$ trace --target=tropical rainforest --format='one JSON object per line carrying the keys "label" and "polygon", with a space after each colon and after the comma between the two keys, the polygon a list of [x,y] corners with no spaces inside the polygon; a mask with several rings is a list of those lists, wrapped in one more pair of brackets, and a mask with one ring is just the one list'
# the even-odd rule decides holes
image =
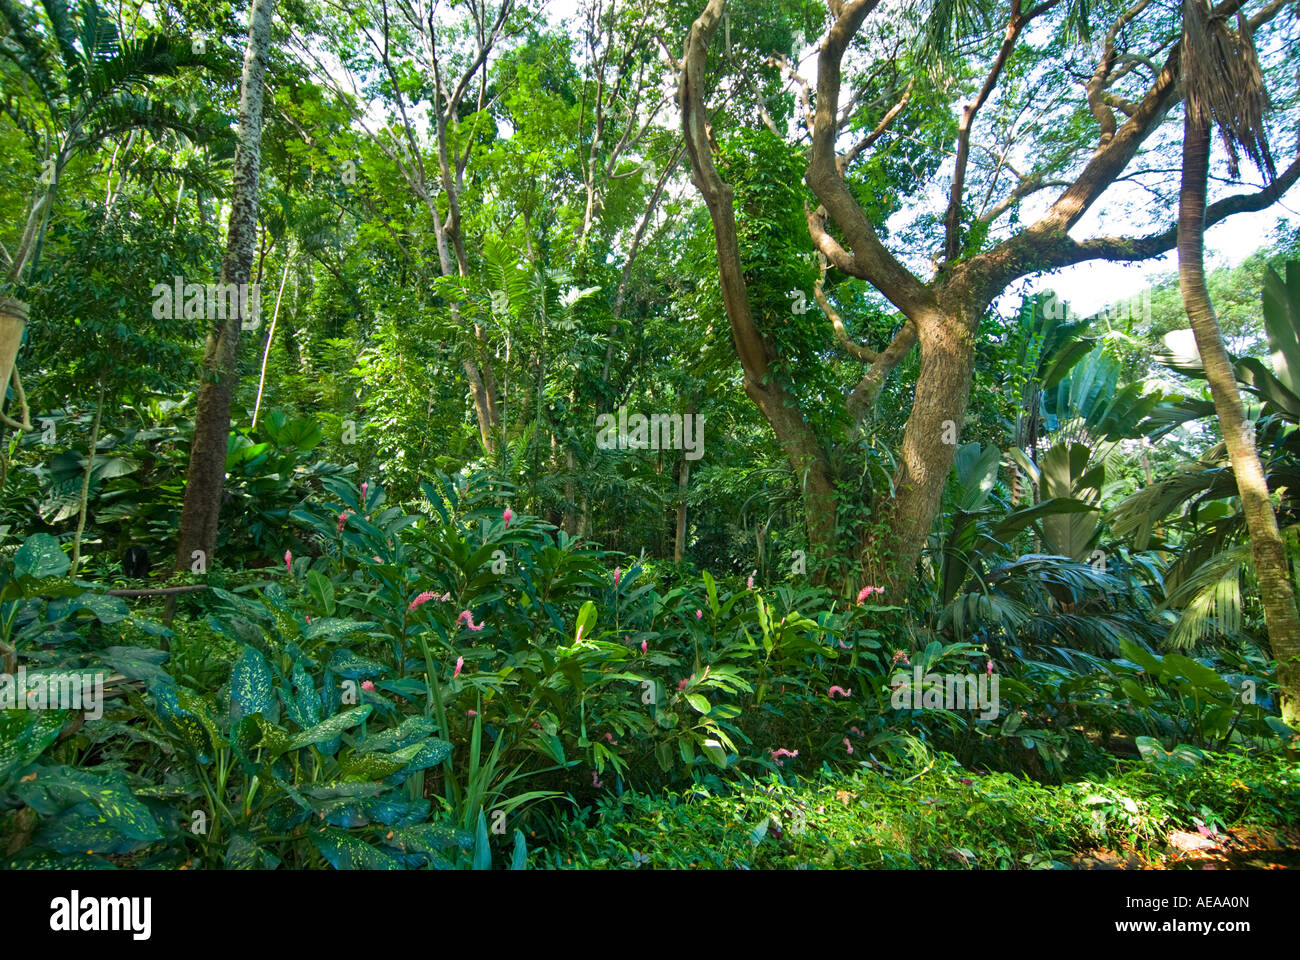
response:
{"label": "tropical rainforest", "polygon": [[909,869],[1282,868],[1300,866],[1300,417],[1300,2],[1271,0],[0,0],[0,864],[9,869]]}

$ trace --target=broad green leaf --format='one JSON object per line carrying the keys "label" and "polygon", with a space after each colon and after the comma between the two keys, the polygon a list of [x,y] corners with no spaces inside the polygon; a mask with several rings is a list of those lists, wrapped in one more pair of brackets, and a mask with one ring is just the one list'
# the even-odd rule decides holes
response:
{"label": "broad green leaf", "polygon": [[327,861],[337,870],[392,870],[403,869],[403,862],[392,854],[369,844],[356,835],[331,827],[323,827],[310,833],[311,842]]}
{"label": "broad green leaf", "polygon": [[275,698],[272,686],[273,677],[271,669],[260,652],[250,646],[244,646],[239,658],[232,667],[230,678],[230,695],[234,718],[259,714],[269,714]]}
{"label": "broad green leaf", "polygon": [[13,560],[15,577],[27,576],[36,579],[43,579],[49,577],[63,577],[68,573],[71,563],[55,538],[47,534],[37,533],[27,538],[15,554]]}
{"label": "broad green leaf", "polygon": [[370,714],[373,708],[369,705],[364,705],[336,715],[315,726],[292,737],[289,742],[289,749],[298,749],[306,746],[325,742],[336,738],[344,731],[364,721]]}
{"label": "broad green leaf", "polygon": [[[57,737],[65,721],[65,714],[59,711],[37,710],[0,710],[0,785],[4,784],[9,777],[36,761],[44,751]],[[13,682],[11,678],[0,678],[0,683]]]}

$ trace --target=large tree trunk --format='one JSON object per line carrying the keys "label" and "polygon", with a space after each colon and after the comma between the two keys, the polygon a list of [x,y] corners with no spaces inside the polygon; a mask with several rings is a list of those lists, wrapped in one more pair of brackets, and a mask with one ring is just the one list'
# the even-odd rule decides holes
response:
{"label": "large tree trunk", "polygon": [[[237,383],[242,310],[235,311],[208,334],[177,547],[175,570],[188,570],[193,552],[199,550],[210,559],[216,545],[225,471],[232,401]],[[221,284],[247,284],[250,279],[256,238],[264,82],[267,65],[274,0],[254,0],[250,13],[249,39],[243,68],[239,114],[239,137],[234,160],[231,209],[226,246],[221,272]]]}
{"label": "large tree trunk", "polygon": [[1195,121],[1189,109],[1185,122],[1178,232],[1179,283],[1183,301],[1195,337],[1242,502],[1273,655],[1277,662],[1283,719],[1292,723],[1300,719],[1300,623],[1284,545],[1270,500],[1265,474],[1247,423],[1234,373],[1205,283],[1203,259],[1203,243],[1210,135],[1209,124]]}
{"label": "large tree trunk", "polygon": [[940,508],[942,495],[954,460],[968,403],[974,367],[974,337],[971,324],[955,312],[936,310],[916,318],[921,359],[910,413],[904,429],[900,462],[894,478],[895,496],[885,513],[886,522],[882,531],[868,540],[863,558],[865,574],[874,581],[896,590],[910,582]]}

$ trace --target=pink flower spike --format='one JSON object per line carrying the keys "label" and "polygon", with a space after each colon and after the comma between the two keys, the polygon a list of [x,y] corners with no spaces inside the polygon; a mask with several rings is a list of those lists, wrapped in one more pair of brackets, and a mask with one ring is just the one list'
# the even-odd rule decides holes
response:
{"label": "pink flower spike", "polygon": [[364,500],[365,500],[367,496],[368,486],[368,481],[363,481],[360,487],[360,491],[362,496],[364,506]]}
{"label": "pink flower spike", "polygon": [[426,602],[437,597],[432,591],[426,591],[419,594],[409,605],[408,610],[413,611]]}
{"label": "pink flower spike", "polygon": [[853,755],[854,750],[848,738],[847,737],[843,739],[843,743],[846,748],[848,754]]}
{"label": "pink flower spike", "polygon": [[458,622],[464,622],[470,631],[479,631],[483,629],[484,624],[474,625],[472,618],[472,613],[468,610],[463,610],[458,618]]}
{"label": "pink flower spike", "polygon": [[837,690],[841,696],[847,698],[851,696],[851,689],[847,690],[837,685],[829,687],[828,696],[832,699],[834,699]]}
{"label": "pink flower spike", "polygon": [[378,563],[382,562],[380,557],[376,555],[372,558],[374,562]]}
{"label": "pink flower spike", "polygon": [[292,555],[290,551],[286,550],[284,557],[287,572],[292,576]]}
{"label": "pink flower spike", "polygon": [[[754,574],[752,573],[747,579],[747,589],[752,590],[754,589]],[[755,574],[758,571],[754,571]]]}
{"label": "pink flower spike", "polygon": [[993,665],[990,659],[987,664],[987,673],[990,677],[993,672]]}
{"label": "pink flower spike", "polygon": [[478,715],[476,710],[470,709],[466,711],[468,717],[474,717]]}
{"label": "pink flower spike", "polygon": [[858,593],[857,602],[859,605],[863,603],[874,593],[878,593],[883,594],[885,588],[877,586],[866,586]]}
{"label": "pink flower spike", "polygon": [[462,657],[458,657],[454,671],[453,677],[458,676],[461,672],[463,667],[464,661],[463,655]]}
{"label": "pink flower spike", "polygon": [[771,752],[771,755],[774,762],[783,763],[781,757],[788,757],[793,758],[798,756],[798,750],[791,751],[785,748],[781,748]]}
{"label": "pink flower spike", "polygon": [[373,682],[369,680],[362,681],[361,687],[363,690],[372,691],[375,689]]}
{"label": "pink flower spike", "polygon": [[621,567],[616,567],[613,574],[613,581],[616,588],[618,587],[621,579]]}
{"label": "pink flower spike", "polygon": [[606,732],[604,735],[604,739],[608,742],[613,745],[618,745],[617,741],[613,739],[613,734],[610,732]]}
{"label": "pink flower spike", "polygon": [[504,511],[502,516],[505,524],[505,527],[508,528],[514,515],[508,506]]}
{"label": "pink flower spike", "polygon": [[684,678],[679,682],[678,691],[683,691],[691,679],[690,677]]}
{"label": "pink flower spike", "polygon": [[703,614],[701,609],[697,609],[695,613],[697,618],[697,621],[702,619]]}
{"label": "pink flower spike", "polygon": [[641,649],[642,653],[647,653],[648,642],[644,638],[641,644]]}
{"label": "pink flower spike", "polygon": [[959,782],[967,786],[973,786],[973,780],[966,778],[959,778]]}
{"label": "pink flower spike", "polygon": [[604,786],[603,782],[598,779],[598,773],[593,770],[592,781],[592,787],[600,788]]}
{"label": "pink flower spike", "polygon": [[352,514],[351,509],[346,509],[338,515],[338,523],[337,530],[340,535],[346,525],[348,516]]}

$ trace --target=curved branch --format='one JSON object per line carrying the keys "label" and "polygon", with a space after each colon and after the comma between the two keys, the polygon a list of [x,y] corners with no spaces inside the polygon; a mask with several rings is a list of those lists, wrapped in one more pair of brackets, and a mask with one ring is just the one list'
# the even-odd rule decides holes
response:
{"label": "curved branch", "polygon": [[[1103,259],[1111,261],[1136,261],[1152,258],[1175,248],[1177,237],[1177,225],[1173,224],[1161,232],[1140,237],[1117,238],[1100,238],[1079,242],[1071,241],[1053,261],[1052,267],[1065,266],[1094,259]],[[1272,183],[1253,193],[1243,193],[1220,199],[1206,207],[1205,224],[1207,228],[1239,213],[1263,210],[1281,198],[1300,178],[1300,155]]]}
{"label": "curved branch", "polygon": [[823,288],[827,270],[828,262],[824,256],[819,256],[820,266],[820,275],[814,286],[814,295],[818,303],[831,322],[837,339],[847,352],[866,363],[873,363],[877,358],[876,352],[865,345],[857,343],[850,338],[839,314],[834,310],[824,292]]}

